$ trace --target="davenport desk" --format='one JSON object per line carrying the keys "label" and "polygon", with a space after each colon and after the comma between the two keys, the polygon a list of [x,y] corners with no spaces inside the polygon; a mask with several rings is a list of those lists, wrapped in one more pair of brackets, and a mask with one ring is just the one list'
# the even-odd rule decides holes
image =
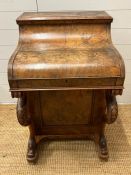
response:
{"label": "davenport desk", "polygon": [[32,161],[36,160],[37,154],[37,145],[42,138],[54,139],[71,138],[85,138],[94,140],[99,148],[99,154],[100,158],[108,159],[108,152],[106,140],[104,133],[105,125],[106,123],[111,124],[116,120],[118,113],[118,109],[116,99],[116,95],[121,95],[122,93],[125,74],[124,65],[122,58],[118,52],[114,47],[111,40],[111,23],[113,19],[105,12],[90,11],[88,12],[71,11],[69,12],[60,12],[26,13],[22,14],[17,20],[20,32],[18,45],[9,62],[8,69],[8,77],[12,98],[18,98],[17,109],[17,117],[20,124],[25,126],[29,126],[30,135],[29,138],[27,154],[27,160]]}

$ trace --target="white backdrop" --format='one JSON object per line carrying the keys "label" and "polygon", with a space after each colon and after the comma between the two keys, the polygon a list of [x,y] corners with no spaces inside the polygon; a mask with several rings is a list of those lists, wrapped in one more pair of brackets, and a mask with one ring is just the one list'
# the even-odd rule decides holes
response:
{"label": "white backdrop", "polygon": [[17,44],[18,38],[18,27],[15,22],[16,18],[24,11],[51,11],[74,10],[106,10],[114,19],[112,26],[112,38],[113,42],[123,57],[125,62],[126,68],[126,73],[125,88],[123,96],[117,98],[119,103],[131,103],[131,0],[74,0],[37,0],[38,6],[37,5],[36,0],[0,0],[0,103],[14,103],[16,99],[11,99],[9,91],[8,83],[7,78],[7,66],[9,58],[15,48]]}

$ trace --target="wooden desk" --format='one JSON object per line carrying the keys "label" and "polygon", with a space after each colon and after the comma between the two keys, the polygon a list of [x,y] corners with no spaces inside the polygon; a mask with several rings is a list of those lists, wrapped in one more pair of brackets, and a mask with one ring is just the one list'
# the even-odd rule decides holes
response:
{"label": "wooden desk", "polygon": [[46,137],[50,139],[55,138],[59,139],[64,138],[86,138],[94,140],[98,144],[99,148],[100,158],[108,159],[108,152],[106,140],[104,133],[105,123],[113,123],[117,117],[118,111],[116,99],[116,95],[121,95],[123,90],[123,85],[125,76],[124,65],[122,58],[112,44],[110,30],[112,19],[106,12],[96,12],[98,11],[82,12],[77,12],[60,12],[26,13],[22,14],[17,20],[20,31],[20,36],[17,48],[10,59],[8,69],[8,76],[11,94],[13,98],[18,98],[17,111],[17,117],[20,124],[25,126],[29,126],[30,134],[27,155],[27,160],[32,161],[36,160],[37,154],[37,144],[41,138]]}

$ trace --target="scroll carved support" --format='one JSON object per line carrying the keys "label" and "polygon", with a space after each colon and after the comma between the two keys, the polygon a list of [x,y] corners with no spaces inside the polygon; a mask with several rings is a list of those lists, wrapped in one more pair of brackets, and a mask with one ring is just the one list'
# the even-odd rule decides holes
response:
{"label": "scroll carved support", "polygon": [[26,126],[30,125],[31,120],[30,122],[30,116],[28,116],[27,107],[27,100],[25,95],[23,94],[20,96],[19,96],[17,104],[17,117],[18,121],[21,125]]}
{"label": "scroll carved support", "polygon": [[116,96],[112,93],[107,93],[106,96],[107,109],[106,118],[105,116],[106,122],[106,123],[110,124],[114,122],[117,118],[118,114],[118,107],[116,99]]}

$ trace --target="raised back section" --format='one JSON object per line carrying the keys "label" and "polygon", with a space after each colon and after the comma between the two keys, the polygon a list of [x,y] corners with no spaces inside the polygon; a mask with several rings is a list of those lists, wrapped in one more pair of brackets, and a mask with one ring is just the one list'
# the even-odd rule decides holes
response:
{"label": "raised back section", "polygon": [[17,90],[22,91],[29,90],[43,90],[47,89],[54,90],[62,88],[89,89],[114,89],[117,85],[117,89],[123,89],[123,85],[125,74],[123,61],[120,55],[113,45],[111,39],[110,29],[112,18],[105,12],[87,11],[89,12],[55,12],[33,13],[23,13],[17,20],[20,30],[20,37],[18,47],[10,59],[8,69],[8,77],[11,89],[12,90]]}
{"label": "raised back section", "polygon": [[86,49],[90,47],[103,47],[109,44],[110,44],[111,40],[110,35],[110,25],[112,21],[112,19],[107,13],[103,12],[94,12],[89,12],[54,12],[50,13],[46,12],[42,13],[25,13],[18,18],[17,21],[20,27],[20,43],[22,43],[21,48],[23,50],[33,50],[33,51],[50,49],[73,48],[86,48]]}

